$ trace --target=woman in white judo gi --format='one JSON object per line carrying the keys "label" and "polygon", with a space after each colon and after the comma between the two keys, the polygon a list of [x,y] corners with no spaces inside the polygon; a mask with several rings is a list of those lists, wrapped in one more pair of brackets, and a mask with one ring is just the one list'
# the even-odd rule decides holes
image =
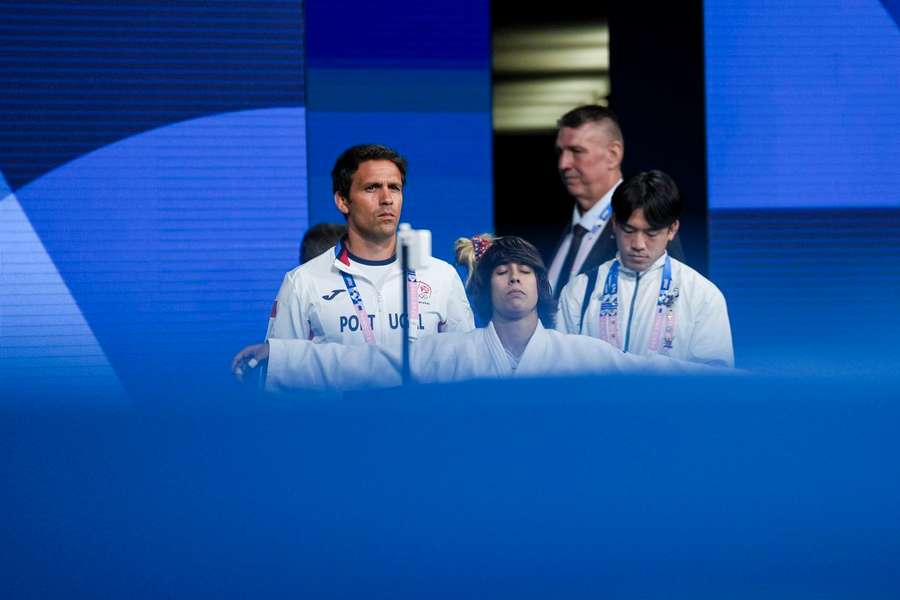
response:
{"label": "woman in white judo gi", "polygon": [[[471,331],[420,337],[411,348],[411,370],[417,382],[443,382],[482,378],[554,376],[645,371],[677,373],[720,372],[714,368],[691,364],[660,356],[648,357],[626,354],[606,342],[585,336],[564,334],[552,329],[556,310],[545,266],[536,248],[519,237],[503,237],[493,241],[478,261],[470,279],[469,288],[474,310],[490,321],[487,327]],[[231,368],[239,379],[249,366],[268,359],[266,389],[274,391],[308,388],[356,389],[400,385],[401,379],[398,356],[378,346],[349,346],[300,340],[270,339],[267,343],[250,346],[236,354]]]}

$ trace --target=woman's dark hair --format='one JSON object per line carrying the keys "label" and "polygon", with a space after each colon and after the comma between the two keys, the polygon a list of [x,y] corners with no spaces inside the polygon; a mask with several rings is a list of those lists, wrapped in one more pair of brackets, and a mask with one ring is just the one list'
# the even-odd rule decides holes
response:
{"label": "woman's dark hair", "polygon": [[557,303],[553,296],[546,268],[537,249],[526,240],[515,236],[496,238],[478,262],[468,288],[474,309],[482,323],[491,320],[493,312],[491,297],[491,277],[494,269],[499,265],[514,263],[526,265],[534,269],[537,281],[538,292],[537,313],[544,327],[550,328],[554,327]]}

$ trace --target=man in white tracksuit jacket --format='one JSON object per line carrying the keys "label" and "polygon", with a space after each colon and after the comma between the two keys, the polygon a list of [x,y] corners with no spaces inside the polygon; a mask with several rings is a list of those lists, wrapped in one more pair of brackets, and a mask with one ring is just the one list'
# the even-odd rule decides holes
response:
{"label": "man in white tracksuit jacket", "polygon": [[[351,275],[362,300],[377,345],[400,349],[402,322],[410,311],[402,306],[402,287],[405,277],[394,257],[376,266],[351,254],[343,241],[334,248],[286,274],[276,301],[276,314],[270,323],[268,337],[283,339],[308,339],[353,345],[365,343],[364,326],[347,289],[343,275]],[[474,328],[472,313],[461,281],[455,269],[444,261],[429,258],[426,264],[415,271],[417,293],[414,300],[419,307],[411,312],[418,314],[410,325],[411,336],[423,335],[445,331],[467,331]]]}
{"label": "man in white tracksuit jacket", "polygon": [[[496,240],[479,262],[471,284],[472,297],[480,316],[490,316],[491,323],[485,328],[463,333],[455,333],[421,339],[411,349],[411,370],[418,382],[443,382],[482,378],[549,376],[634,372],[673,373],[719,373],[725,370],[674,360],[660,356],[648,357],[626,354],[605,342],[584,336],[563,334],[552,329],[555,307],[545,268],[536,249],[520,238],[507,237]],[[290,340],[269,339],[268,343],[246,347],[235,358],[231,366],[240,377],[250,361],[269,360],[266,388],[272,392],[296,389],[354,389],[400,385],[399,356],[389,350],[375,346],[355,347]]]}
{"label": "man in white tracksuit jacket", "polygon": [[[406,161],[390,148],[378,145],[363,145],[350,148],[338,158],[332,172],[335,205],[347,218],[348,234],[337,246],[286,274],[274,304],[267,334],[268,339],[297,339],[353,345],[370,344],[400,351],[404,322],[409,318],[411,339],[443,331],[467,331],[474,328],[473,316],[463,286],[455,269],[445,262],[432,258],[415,271],[403,274],[396,256],[398,221],[402,208]],[[409,290],[409,306],[402,306],[403,285]]]}
{"label": "man in white tracksuit jacket", "polygon": [[664,172],[652,171],[639,174],[617,188],[613,196],[613,225],[618,251],[617,257],[601,265],[596,272],[578,275],[561,291],[557,328],[565,333],[580,333],[604,340],[628,353],[647,355],[663,355],[689,361],[721,366],[734,366],[731,331],[724,297],[715,285],[688,266],[670,257],[665,246],[677,233],[681,202],[677,186]]}

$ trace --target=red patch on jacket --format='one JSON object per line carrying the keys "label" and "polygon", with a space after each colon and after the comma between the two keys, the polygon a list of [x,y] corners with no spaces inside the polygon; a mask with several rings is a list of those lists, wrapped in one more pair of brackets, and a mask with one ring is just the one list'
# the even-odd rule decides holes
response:
{"label": "red patch on jacket", "polygon": [[348,250],[344,247],[343,247],[338,257],[338,260],[347,266],[350,266],[350,262]]}

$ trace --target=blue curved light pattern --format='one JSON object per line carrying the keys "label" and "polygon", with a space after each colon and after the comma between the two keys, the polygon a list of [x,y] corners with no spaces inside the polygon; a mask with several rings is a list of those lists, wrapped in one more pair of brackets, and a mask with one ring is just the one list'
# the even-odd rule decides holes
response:
{"label": "blue curved light pattern", "polygon": [[[298,243],[307,225],[306,192],[305,109],[283,108],[224,114],[171,125],[124,140],[69,163],[19,190],[17,198],[120,379],[132,394],[160,381],[170,385],[206,385],[227,377],[227,359],[242,345],[263,337],[269,307],[284,272],[296,264]],[[50,325],[37,335],[52,338],[58,331]],[[39,291],[32,301],[48,301]]]}
{"label": "blue curved light pattern", "polygon": [[124,391],[85,319],[2,175],[0,173],[0,393],[7,398],[12,395],[42,398],[59,386],[77,382],[79,390],[104,398],[122,399]]}

